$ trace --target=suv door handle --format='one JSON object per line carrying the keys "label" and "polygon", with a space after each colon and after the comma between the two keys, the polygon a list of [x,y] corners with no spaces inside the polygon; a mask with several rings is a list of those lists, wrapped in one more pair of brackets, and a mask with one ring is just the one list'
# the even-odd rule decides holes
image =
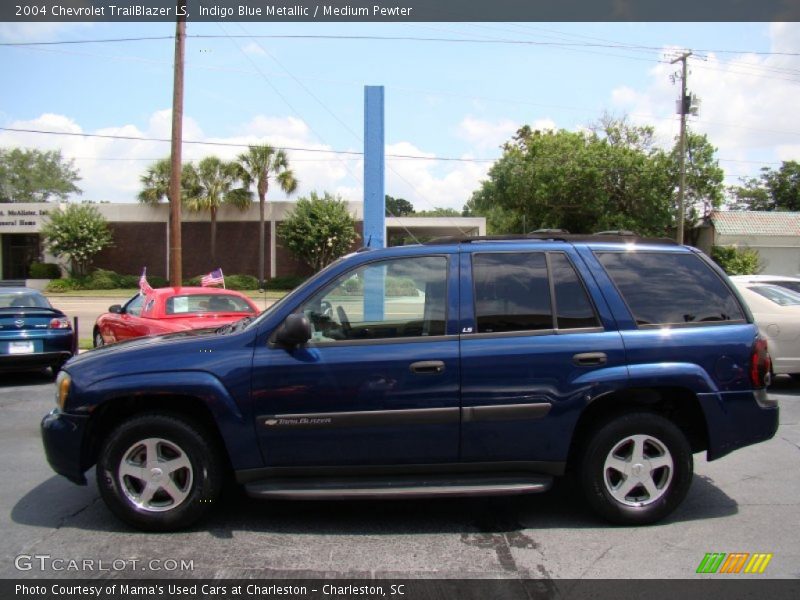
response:
{"label": "suv door handle", "polygon": [[607,363],[607,355],[602,352],[590,352],[586,353],[580,353],[573,356],[573,363],[577,366],[588,366],[603,365]]}
{"label": "suv door handle", "polygon": [[413,373],[424,374],[436,374],[444,372],[445,368],[445,363],[442,361],[420,361],[411,364],[410,369]]}

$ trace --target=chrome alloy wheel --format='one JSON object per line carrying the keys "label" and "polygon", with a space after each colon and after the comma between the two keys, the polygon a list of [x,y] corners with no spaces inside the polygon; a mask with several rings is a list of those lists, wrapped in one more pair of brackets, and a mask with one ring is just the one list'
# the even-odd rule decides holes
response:
{"label": "chrome alloy wheel", "polygon": [[664,443],[651,435],[631,435],[618,442],[607,455],[604,465],[604,480],[607,490],[612,497],[624,505],[638,507],[649,505],[657,501],[667,492],[674,473],[674,465],[672,456]]}
{"label": "chrome alloy wheel", "polygon": [[139,509],[150,512],[162,512],[176,508],[186,500],[191,490],[193,481],[193,469],[189,458],[183,450],[173,442],[160,438],[148,438],[135,443],[124,453],[119,465],[118,476],[120,486],[128,500]]}

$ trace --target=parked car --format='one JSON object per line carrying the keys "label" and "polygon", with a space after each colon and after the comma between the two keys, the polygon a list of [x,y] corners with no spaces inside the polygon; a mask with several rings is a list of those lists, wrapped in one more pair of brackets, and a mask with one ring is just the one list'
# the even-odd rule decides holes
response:
{"label": "parked car", "polygon": [[195,329],[214,328],[234,322],[246,316],[256,315],[259,311],[251,299],[237,291],[203,287],[172,287],[153,289],[146,294],[136,294],[123,305],[110,306],[108,312],[98,316],[93,329],[93,345],[97,347],[128,339]]}
{"label": "parked car", "polygon": [[698,250],[668,242],[623,236],[578,236],[546,233],[515,239],[465,238],[355,253],[330,265],[261,314],[215,331],[192,331],[140,339],[87,352],[67,364],[57,380],[57,407],[41,422],[46,454],[54,470],[80,485],[86,483],[85,472],[96,463],[97,486],[107,506],[123,521],[148,531],[188,527],[215,505],[228,469],[253,497],[305,499],[525,494],[546,491],[556,477],[575,471],[588,504],[601,516],[616,523],[643,524],[661,520],[681,503],[691,484],[694,452],[714,461],[737,449],[773,437],[778,425],[778,403],[766,393],[770,357],[751,315],[722,271]]}
{"label": "parked car", "polygon": [[800,294],[779,285],[749,281],[745,278],[736,276],[731,278],[750,308],[761,333],[768,341],[774,374],[788,374],[796,379],[800,379]]}
{"label": "parked car", "polygon": [[35,289],[20,287],[0,288],[0,370],[9,371],[52,368],[54,374],[73,354],[74,334],[70,321],[63,312],[53,307],[45,296]]}
{"label": "parked car", "polygon": [[782,275],[775,275],[759,274],[757,275],[744,275],[731,277],[732,281],[751,283],[757,283],[777,285],[788,289],[792,291],[800,293],[800,278]]}

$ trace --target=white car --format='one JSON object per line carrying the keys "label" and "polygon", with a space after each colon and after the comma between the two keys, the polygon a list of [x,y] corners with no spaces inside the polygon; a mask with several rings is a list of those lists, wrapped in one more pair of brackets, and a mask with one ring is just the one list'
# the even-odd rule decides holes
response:
{"label": "white car", "polygon": [[772,359],[774,374],[791,374],[793,378],[800,379],[800,294],[778,285],[756,281],[743,281],[744,277],[730,277],[743,297],[748,304],[761,333],[767,340],[769,353]]}
{"label": "white car", "polygon": [[748,275],[734,276],[729,279],[735,282],[761,283],[777,285],[791,290],[800,294],[800,277],[795,277],[783,275],[774,275],[760,274],[758,275]]}

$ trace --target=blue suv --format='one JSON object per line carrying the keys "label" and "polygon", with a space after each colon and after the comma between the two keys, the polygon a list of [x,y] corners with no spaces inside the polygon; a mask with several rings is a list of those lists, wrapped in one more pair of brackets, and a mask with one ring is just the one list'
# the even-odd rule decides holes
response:
{"label": "blue suv", "polygon": [[590,506],[605,519],[622,524],[651,524],[669,514],[684,499],[692,480],[693,453],[704,451],[710,461],[774,435],[778,425],[778,405],[766,395],[771,359],[748,310],[721,270],[697,250],[666,241],[620,236],[572,236],[546,233],[518,238],[467,238],[355,253],[337,261],[258,316],[216,329],[144,338],[92,350],[70,360],[57,378],[57,408],[43,419],[42,430],[47,457],[54,470],[80,485],[93,464],[102,499],[119,518],[143,530],[170,530],[189,526],[213,506],[229,473],[254,497],[316,499],[524,494],[548,490],[555,477],[574,472]]}

